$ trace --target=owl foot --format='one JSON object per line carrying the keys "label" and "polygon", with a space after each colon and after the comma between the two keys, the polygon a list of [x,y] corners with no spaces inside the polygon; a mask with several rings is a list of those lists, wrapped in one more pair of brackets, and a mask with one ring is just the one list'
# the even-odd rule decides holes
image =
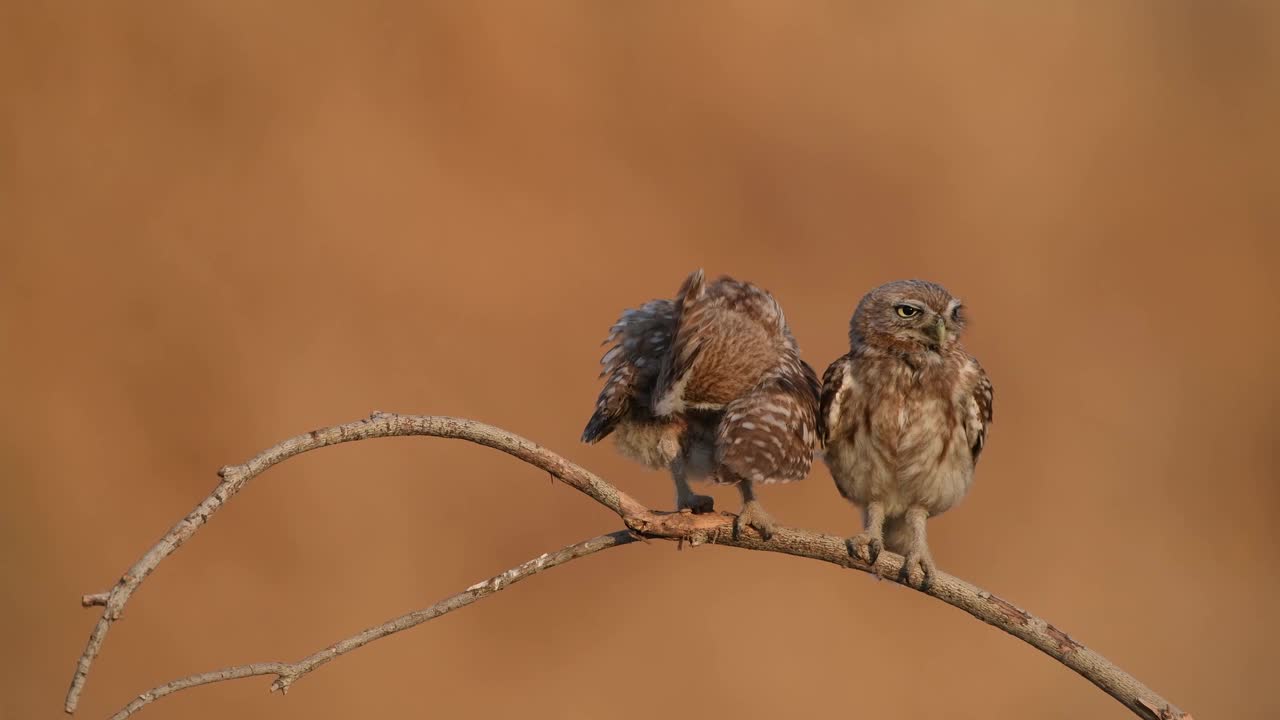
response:
{"label": "owl foot", "polygon": [[696,514],[702,514],[714,512],[714,497],[706,495],[691,494],[686,496],[679,498],[677,504],[677,510],[681,512],[687,511]]}
{"label": "owl foot", "polygon": [[914,549],[907,552],[901,569],[899,573],[899,580],[923,591],[930,588],[936,571],[936,567],[928,551]]}
{"label": "owl foot", "polygon": [[745,502],[742,509],[734,521],[733,530],[733,539],[738,539],[744,526],[750,527],[756,530],[762,538],[767,541],[772,537],[775,525],[773,518],[767,513],[757,501],[752,500]]}
{"label": "owl foot", "polygon": [[879,555],[883,548],[883,542],[881,537],[865,532],[845,540],[849,555],[871,565],[875,565]]}

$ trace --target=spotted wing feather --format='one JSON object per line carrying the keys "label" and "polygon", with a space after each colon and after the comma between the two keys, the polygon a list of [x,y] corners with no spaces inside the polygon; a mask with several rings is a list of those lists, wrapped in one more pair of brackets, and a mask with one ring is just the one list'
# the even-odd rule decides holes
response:
{"label": "spotted wing feather", "polygon": [[825,372],[822,381],[817,422],[820,441],[824,447],[827,444],[840,421],[852,390],[849,383],[851,362],[851,354],[846,354],[832,363]]}
{"label": "spotted wing feather", "polygon": [[966,434],[969,440],[973,459],[975,465],[984,447],[988,429],[993,420],[993,387],[985,371],[973,360],[979,374],[979,379],[970,397],[969,410],[966,421]]}
{"label": "spotted wing feather", "polygon": [[728,405],[717,432],[716,447],[718,469],[714,478],[721,482],[736,482],[743,479],[761,483],[794,481],[802,479],[808,474],[817,442],[818,387],[816,374],[807,364],[797,358],[796,365]]}

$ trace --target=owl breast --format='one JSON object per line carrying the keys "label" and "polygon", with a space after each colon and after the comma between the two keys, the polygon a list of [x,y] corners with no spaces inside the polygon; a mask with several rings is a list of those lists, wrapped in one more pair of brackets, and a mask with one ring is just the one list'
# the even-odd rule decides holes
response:
{"label": "owl breast", "polygon": [[887,516],[901,516],[911,504],[925,507],[934,516],[956,505],[968,490],[973,478],[973,460],[963,424],[969,410],[962,394],[952,394],[964,384],[955,369],[943,363],[915,367],[897,358],[885,358],[857,363],[848,370],[850,395],[844,404],[843,415],[828,444],[826,460],[843,495],[862,506],[873,500],[884,503]]}

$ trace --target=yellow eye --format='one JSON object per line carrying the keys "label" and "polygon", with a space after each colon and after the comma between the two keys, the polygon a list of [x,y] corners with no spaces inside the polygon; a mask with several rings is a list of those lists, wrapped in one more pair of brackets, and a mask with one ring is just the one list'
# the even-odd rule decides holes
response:
{"label": "yellow eye", "polygon": [[895,309],[898,316],[904,318],[912,318],[919,315],[920,311],[918,308],[904,304],[895,306]]}

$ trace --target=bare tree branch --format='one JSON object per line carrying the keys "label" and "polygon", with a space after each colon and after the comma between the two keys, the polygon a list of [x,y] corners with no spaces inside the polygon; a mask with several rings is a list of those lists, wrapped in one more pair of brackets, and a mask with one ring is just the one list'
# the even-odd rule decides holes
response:
{"label": "bare tree branch", "polygon": [[429,607],[400,616],[333,644],[295,663],[268,662],[245,665],[185,677],[148,690],[112,716],[112,720],[123,720],[141,708],[173,692],[203,685],[253,676],[270,675],[278,676],[269,689],[285,693],[301,677],[336,658],[380,638],[411,628],[490,596],[530,576],[602,550],[634,542],[638,537],[627,531],[619,531],[574,544],[550,553],[546,553],[493,577],[478,583]]}
{"label": "bare tree branch", "polygon": [[[76,667],[66,703],[67,713],[74,712],[89,671],[112,622],[119,618],[130,596],[163,559],[173,552],[251,479],[272,466],[302,452],[349,441],[391,436],[418,435],[464,439],[501,450],[554,476],[617,514],[634,534],[645,537],[777,552],[819,560],[900,581],[902,557],[883,551],[874,567],[850,557],[842,538],[790,528],[779,528],[767,542],[751,531],[734,535],[732,514],[665,513],[651,510],[593,473],[515,434],[475,421],[450,417],[397,415],[379,412],[364,420],[318,430],[280,442],[242,465],[225,467],[218,472],[222,479],[216,489],[123,575],[110,592],[83,596],[83,606],[106,606]],[[1188,715],[1103,657],[1049,623],[988,592],[945,573],[939,573],[925,593],[947,603],[1030,644],[1075,671],[1146,720],[1191,720]],[[256,675],[278,675],[272,689],[283,689],[310,669],[363,644],[434,617],[432,607],[370,629],[295,664],[269,663],[242,666],[185,678],[148,691],[115,716],[119,719],[159,697],[189,687]],[[568,554],[557,565],[588,553],[572,554],[572,549],[622,536],[616,533],[564,549],[552,555]],[[444,605],[470,596],[460,607],[482,597],[482,583],[444,601]],[[393,625],[421,616],[400,628]]]}
{"label": "bare tree branch", "polygon": [[111,623],[119,619],[130,597],[157,565],[184,543],[219,509],[254,477],[276,464],[301,453],[336,444],[373,438],[409,435],[460,438],[501,450],[550,473],[621,516],[645,512],[644,506],[588,471],[533,443],[509,432],[471,420],[437,416],[403,416],[377,412],[367,419],[317,430],[284,441],[266,450],[242,465],[222,467],[219,471],[220,481],[209,496],[172,528],[119,579],[103,601],[100,594],[82,597],[84,606],[104,605],[105,609],[93,630],[76,668],[65,704],[66,713],[73,713],[93,662],[100,651]]}

